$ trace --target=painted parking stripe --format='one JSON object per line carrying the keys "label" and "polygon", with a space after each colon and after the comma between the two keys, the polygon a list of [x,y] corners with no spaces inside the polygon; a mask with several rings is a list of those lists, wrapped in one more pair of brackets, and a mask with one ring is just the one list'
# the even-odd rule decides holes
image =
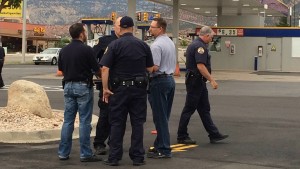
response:
{"label": "painted parking stripe", "polygon": [[[172,148],[172,152],[184,152],[188,150],[186,149],[194,148],[198,146],[199,145],[193,145],[179,144],[175,144],[170,146]],[[154,149],[154,147],[150,147],[150,150]]]}

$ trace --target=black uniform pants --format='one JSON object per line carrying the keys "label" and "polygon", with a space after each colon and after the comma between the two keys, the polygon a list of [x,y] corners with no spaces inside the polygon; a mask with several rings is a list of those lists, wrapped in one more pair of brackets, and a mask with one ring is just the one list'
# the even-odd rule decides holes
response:
{"label": "black uniform pants", "polygon": [[94,139],[94,143],[93,143],[95,148],[98,147],[106,147],[105,140],[107,140],[110,131],[110,127],[108,119],[109,110],[108,108],[108,104],[102,101],[103,94],[102,83],[100,84],[96,84],[102,86],[97,86],[97,89],[99,89],[99,95],[98,106],[100,110],[99,115],[99,117],[96,128],[96,135]]}
{"label": "black uniform pants", "polygon": [[179,126],[177,134],[178,135],[177,139],[182,140],[188,138],[189,136],[187,127],[189,123],[191,117],[195,111],[196,109],[206,130],[209,134],[210,139],[211,138],[219,135],[219,132],[217,128],[214,124],[211,117],[210,112],[210,106],[206,84],[202,79],[202,78],[197,77],[193,76],[195,77],[189,77],[186,81],[186,88],[187,92],[185,105],[182,112],[180,119]]}
{"label": "black uniform pants", "polygon": [[4,83],[2,77],[2,70],[4,62],[4,60],[2,59],[0,59],[0,87],[3,87],[4,85]]}
{"label": "black uniform pants", "polygon": [[144,160],[144,156],[145,152],[143,142],[144,129],[143,126],[146,120],[147,108],[147,95],[146,88],[139,88],[135,86],[120,86],[112,92],[115,93],[109,97],[109,121],[111,126],[110,139],[109,144],[110,148],[108,160],[113,161],[118,161],[122,159],[123,151],[123,138],[125,133],[127,117],[129,112],[131,125],[132,126],[131,145],[129,151],[129,155],[132,160],[136,161],[140,161]]}

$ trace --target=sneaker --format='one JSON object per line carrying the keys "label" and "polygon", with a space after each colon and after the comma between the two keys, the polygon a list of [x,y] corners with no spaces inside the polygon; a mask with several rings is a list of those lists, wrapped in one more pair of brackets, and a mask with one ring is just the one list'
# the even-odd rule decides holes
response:
{"label": "sneaker", "polygon": [[102,158],[97,157],[96,155],[92,155],[91,157],[84,158],[80,158],[80,161],[83,162],[95,162],[102,161]]}
{"label": "sneaker", "polygon": [[225,135],[221,134],[218,136],[214,137],[210,137],[210,143],[215,143],[219,141],[223,140],[229,137],[229,135]]}
{"label": "sneaker", "polygon": [[177,143],[180,144],[196,144],[196,141],[188,137],[189,138],[181,139],[177,139]]}
{"label": "sneaker", "polygon": [[138,166],[145,165],[147,163],[143,160],[141,161],[133,161],[133,166]]}
{"label": "sneaker", "polygon": [[64,161],[69,159],[69,156],[64,157],[59,155],[59,157],[58,155],[59,160]]}
{"label": "sneaker", "polygon": [[95,154],[98,155],[106,155],[107,153],[107,152],[106,148],[101,146],[97,146],[96,148],[95,146]]}
{"label": "sneaker", "polygon": [[108,160],[109,159],[105,160],[104,161],[105,166],[106,165],[113,166],[118,166],[119,165],[118,161]]}
{"label": "sneaker", "polygon": [[171,155],[167,155],[159,152],[155,152],[150,154],[149,152],[147,155],[148,158],[160,159],[165,158],[171,158],[172,156]]}

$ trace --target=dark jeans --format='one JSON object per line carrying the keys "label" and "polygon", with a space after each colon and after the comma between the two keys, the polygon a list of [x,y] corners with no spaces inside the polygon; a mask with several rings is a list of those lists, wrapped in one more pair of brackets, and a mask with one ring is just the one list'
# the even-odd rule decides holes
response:
{"label": "dark jeans", "polygon": [[148,97],[152,110],[153,114],[153,119],[157,132],[157,136],[155,140],[154,145],[155,149],[162,153],[166,155],[171,155],[170,141],[170,137],[168,124],[171,112],[175,90],[175,82],[172,76],[168,76],[166,77],[160,77],[152,79],[152,80],[150,84],[150,93]]}
{"label": "dark jeans", "polygon": [[109,143],[109,154],[108,161],[118,161],[122,159],[123,151],[123,138],[125,133],[127,117],[129,112],[132,130],[131,139],[131,145],[129,151],[129,155],[132,160],[137,161],[143,161],[145,152],[143,141],[144,130],[143,126],[146,120],[147,108],[147,95],[146,88],[139,88],[135,86],[120,86],[112,91],[114,94],[110,96],[109,101],[109,122],[111,126],[110,138]]}
{"label": "dark jeans", "polygon": [[4,62],[1,58],[0,61],[0,87],[3,87],[4,85],[4,83],[2,77],[2,70]]}
{"label": "dark jeans", "polygon": [[186,88],[187,92],[185,105],[182,112],[180,119],[178,131],[177,133],[178,135],[177,139],[182,140],[188,138],[189,136],[187,127],[191,117],[195,111],[196,109],[198,113],[206,130],[209,134],[209,137],[214,137],[219,135],[219,132],[217,128],[213,122],[210,113],[210,105],[208,96],[208,92],[205,81],[204,83],[201,78],[191,77],[186,80]]}
{"label": "dark jeans", "polygon": [[98,106],[100,110],[99,115],[99,117],[96,128],[96,135],[94,139],[94,143],[93,144],[95,148],[98,147],[106,147],[105,140],[109,137],[110,127],[108,119],[109,110],[108,108],[108,104],[102,101],[102,95],[103,97],[102,89],[102,87],[100,91],[99,89],[99,95]]}

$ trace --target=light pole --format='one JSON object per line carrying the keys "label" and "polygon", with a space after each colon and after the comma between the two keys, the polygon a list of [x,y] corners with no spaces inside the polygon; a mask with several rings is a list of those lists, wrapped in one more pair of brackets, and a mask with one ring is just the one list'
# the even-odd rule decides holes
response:
{"label": "light pole", "polygon": [[268,8],[268,4],[264,4],[264,27],[266,24],[266,11]]}
{"label": "light pole", "polygon": [[290,20],[289,18],[290,22],[290,27],[292,27],[292,7],[289,7],[289,12]]}
{"label": "light pole", "polygon": [[23,0],[23,14],[22,12],[23,16],[22,32],[22,59],[21,63],[25,63],[25,54],[27,45],[26,40],[26,16],[27,4],[27,0]]}

